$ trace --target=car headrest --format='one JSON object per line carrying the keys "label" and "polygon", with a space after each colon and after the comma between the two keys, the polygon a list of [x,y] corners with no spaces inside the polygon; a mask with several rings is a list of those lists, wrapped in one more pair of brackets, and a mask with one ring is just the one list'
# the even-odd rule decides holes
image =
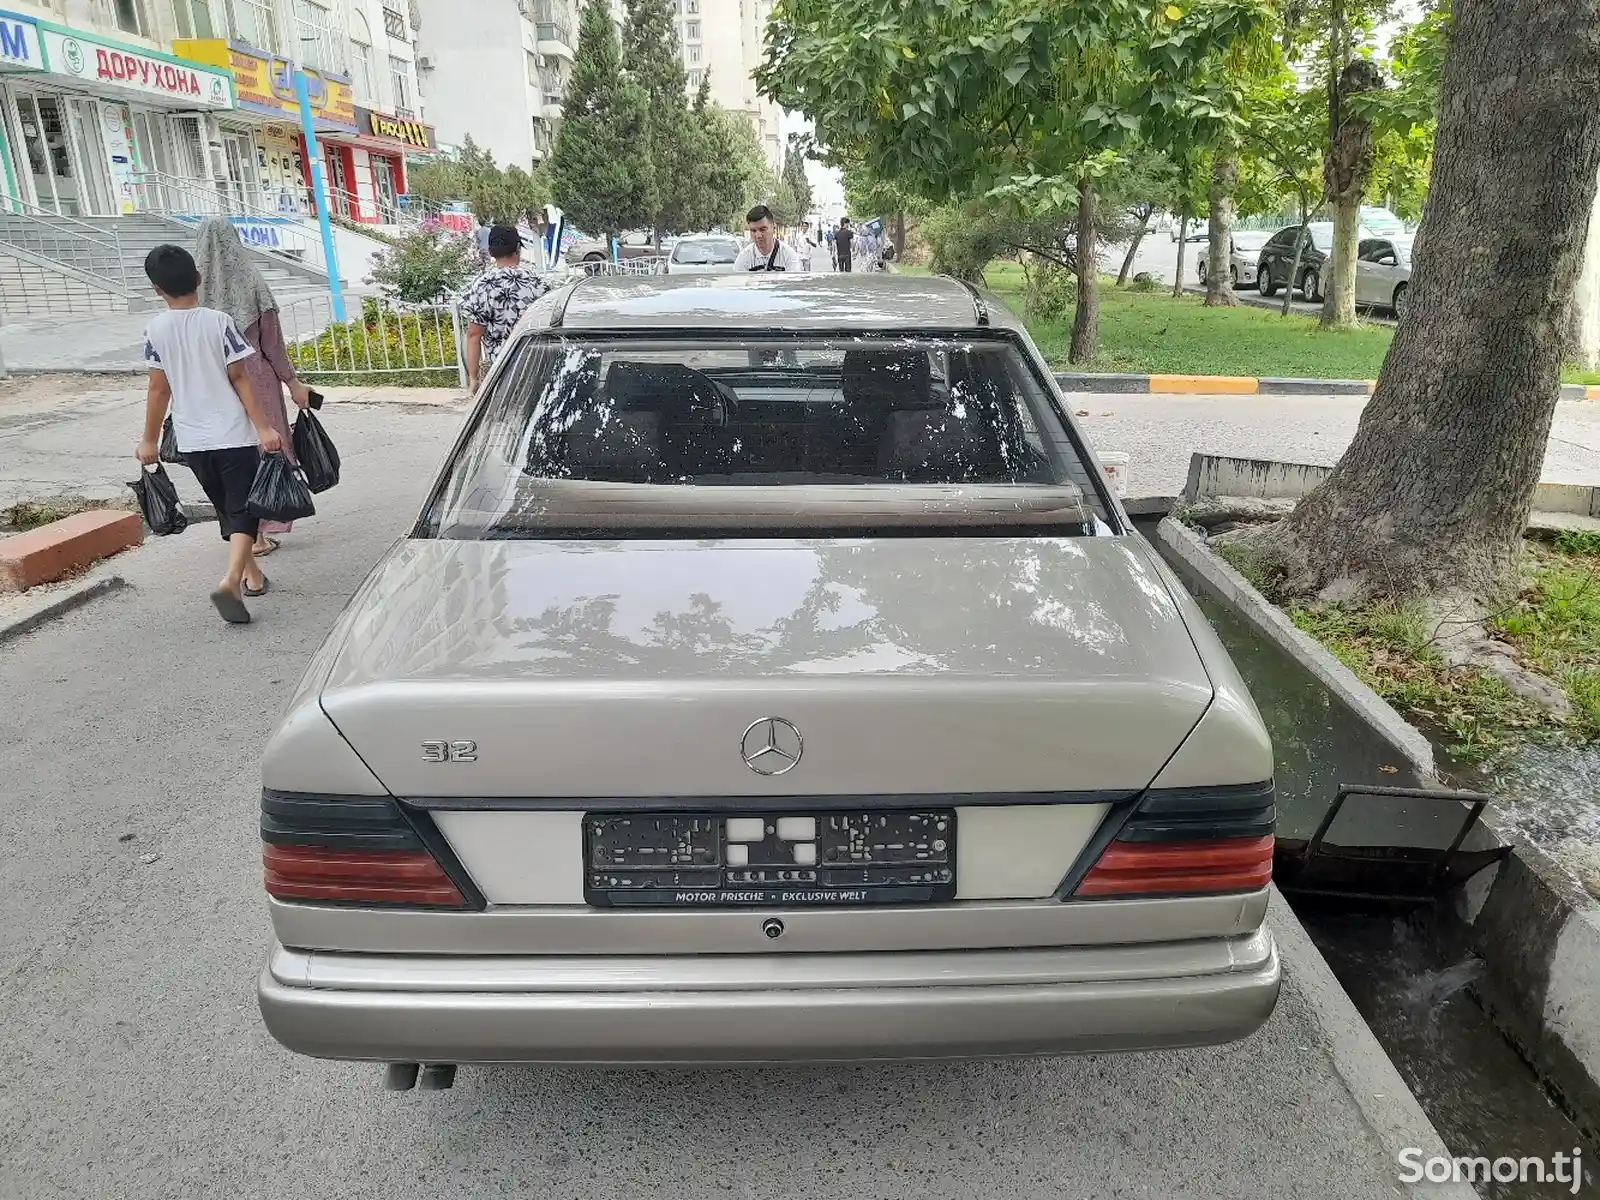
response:
{"label": "car headrest", "polygon": [[865,402],[897,410],[917,410],[937,406],[932,394],[931,368],[928,354],[924,351],[880,350],[848,350],[843,357],[841,385],[845,400],[852,402]]}
{"label": "car headrest", "polygon": [[611,363],[606,373],[605,390],[613,403],[615,411],[670,413],[683,416],[694,410],[714,410],[720,414],[728,396],[715,380],[699,371],[681,364],[667,363],[646,363],[618,360]]}

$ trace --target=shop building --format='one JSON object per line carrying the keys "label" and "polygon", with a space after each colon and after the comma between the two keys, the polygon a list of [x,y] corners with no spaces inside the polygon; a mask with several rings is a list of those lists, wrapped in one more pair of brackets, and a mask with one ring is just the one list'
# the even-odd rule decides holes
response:
{"label": "shop building", "polygon": [[213,39],[177,41],[175,48],[194,59],[228,69],[235,92],[235,107],[218,123],[226,172],[225,187],[248,208],[284,215],[313,216],[316,210],[294,79],[295,71],[304,71],[317,139],[322,146],[331,207],[337,214],[365,224],[395,223],[406,191],[405,154],[435,152],[438,144],[432,127],[416,119],[355,106],[353,78],[304,65],[242,43]]}
{"label": "shop building", "polygon": [[148,188],[163,179],[183,188],[211,187],[219,165],[210,154],[220,119],[234,110],[234,92],[228,73],[205,63],[167,54],[21,14],[0,11],[0,170],[7,195],[44,212],[77,217],[109,217],[141,211],[149,206]]}

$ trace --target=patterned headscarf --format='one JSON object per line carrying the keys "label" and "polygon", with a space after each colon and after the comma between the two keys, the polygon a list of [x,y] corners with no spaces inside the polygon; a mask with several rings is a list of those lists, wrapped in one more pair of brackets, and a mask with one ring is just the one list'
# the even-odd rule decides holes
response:
{"label": "patterned headscarf", "polygon": [[264,313],[278,308],[278,303],[240,240],[236,229],[226,218],[213,217],[205,220],[199,228],[196,260],[201,275],[200,302],[203,306],[227,312],[242,331],[249,329]]}

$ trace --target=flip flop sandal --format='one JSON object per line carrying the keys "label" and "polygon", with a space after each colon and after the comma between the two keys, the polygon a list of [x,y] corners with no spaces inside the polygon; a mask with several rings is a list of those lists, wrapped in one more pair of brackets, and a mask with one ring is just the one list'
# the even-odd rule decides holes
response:
{"label": "flip flop sandal", "polygon": [[247,624],[251,622],[250,613],[241,599],[222,589],[218,589],[211,594],[211,600],[219,613],[225,621],[231,624]]}
{"label": "flip flop sandal", "polygon": [[280,548],[281,543],[276,539],[269,537],[263,539],[266,544],[264,549],[254,549],[253,553],[255,557],[265,557]]}
{"label": "flip flop sandal", "polygon": [[258,598],[267,594],[270,587],[270,580],[263,573],[262,580],[262,586],[258,589],[252,589],[246,583],[242,588],[244,595],[251,598]]}

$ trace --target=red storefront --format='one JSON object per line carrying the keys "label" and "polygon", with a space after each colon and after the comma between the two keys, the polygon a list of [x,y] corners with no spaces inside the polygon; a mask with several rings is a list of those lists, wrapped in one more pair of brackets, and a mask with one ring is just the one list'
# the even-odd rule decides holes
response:
{"label": "red storefront", "polygon": [[400,197],[407,193],[406,155],[437,153],[435,128],[425,123],[357,107],[355,113],[357,133],[331,132],[320,134],[328,167],[329,185],[335,209],[355,221],[368,224],[395,223]]}

